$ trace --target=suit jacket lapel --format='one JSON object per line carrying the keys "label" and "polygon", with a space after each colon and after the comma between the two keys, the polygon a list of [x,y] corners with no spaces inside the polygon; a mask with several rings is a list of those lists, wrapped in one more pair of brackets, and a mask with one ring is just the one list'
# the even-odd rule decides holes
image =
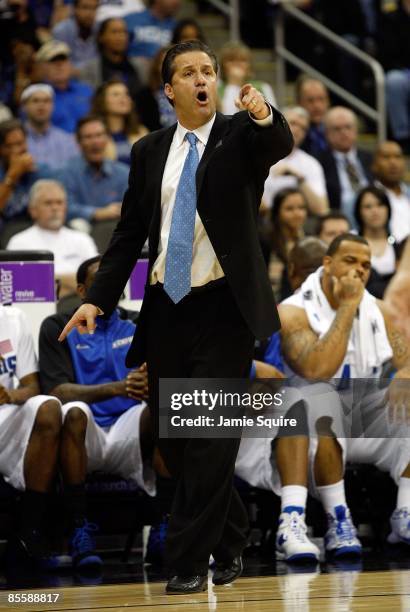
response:
{"label": "suit jacket lapel", "polygon": [[172,126],[161,135],[161,140],[155,144],[152,153],[154,160],[151,166],[153,169],[151,178],[152,182],[153,195],[152,200],[153,212],[149,231],[150,241],[150,250],[155,255],[158,243],[161,215],[161,190],[163,174],[170,148],[177,124]]}
{"label": "suit jacket lapel", "polygon": [[221,113],[217,112],[214,124],[210,133],[208,141],[198,167],[196,175],[196,179],[197,197],[198,197],[201,189],[207,165],[211,157],[213,152],[219,145],[223,136],[224,135],[229,124],[228,119]]}
{"label": "suit jacket lapel", "polygon": [[154,203],[156,208],[159,203],[160,205],[161,195],[161,188],[163,175],[169,151],[176,128],[177,124],[175,124],[163,133],[160,141],[154,145],[155,147],[152,153],[155,158],[152,165],[153,165],[154,169],[152,177],[155,188],[155,192]]}

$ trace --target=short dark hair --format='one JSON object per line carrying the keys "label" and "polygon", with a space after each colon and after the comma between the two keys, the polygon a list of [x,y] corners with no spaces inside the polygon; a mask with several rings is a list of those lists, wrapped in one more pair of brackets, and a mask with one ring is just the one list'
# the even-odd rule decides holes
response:
{"label": "short dark hair", "polygon": [[14,118],[7,120],[0,123],[0,145],[3,145],[9,133],[16,130],[21,130],[26,136],[26,131],[22,122],[18,119]]}
{"label": "short dark hair", "polygon": [[218,73],[218,61],[216,55],[208,45],[199,40],[190,40],[192,41],[187,41],[171,46],[167,52],[164,58],[161,71],[163,84],[170,83],[172,82],[172,78],[175,71],[174,61],[177,56],[194,51],[202,51],[208,55],[212,62],[215,73]]}
{"label": "short dark hair", "polygon": [[76,135],[77,139],[79,139],[81,130],[83,127],[85,125],[92,122],[100,122],[103,126],[106,132],[108,133],[108,131],[105,123],[104,118],[98,115],[92,115],[90,114],[79,119],[76,126]]}
{"label": "short dark hair", "polygon": [[387,233],[390,233],[390,222],[392,213],[390,200],[385,192],[381,189],[375,186],[371,185],[362,189],[357,195],[354,206],[354,216],[359,230],[359,234],[363,234],[364,225],[361,213],[361,206],[364,196],[368,193],[372,194],[381,204],[387,208],[388,212],[387,220],[385,228]]}
{"label": "short dark hair", "polygon": [[311,82],[316,82],[320,84],[328,95],[329,95],[328,89],[324,83],[319,79],[311,76],[307,74],[300,74],[296,81],[295,90],[295,96],[298,103],[300,103],[301,98],[303,89],[306,83]]}
{"label": "short dark hair", "polygon": [[316,230],[316,235],[320,235],[323,229],[324,224],[329,220],[342,220],[346,221],[350,229],[351,225],[350,221],[345,214],[337,210],[330,210],[330,212],[326,214],[319,217]]}
{"label": "short dark hair", "polygon": [[97,255],[82,262],[77,271],[76,278],[77,284],[83,284],[85,283],[90,266],[97,262],[101,261],[102,257],[101,255]]}
{"label": "short dark hair", "polygon": [[329,256],[333,256],[337,252],[339,248],[341,243],[346,241],[358,243],[363,244],[369,247],[369,244],[367,240],[361,236],[354,234],[349,233],[345,233],[336,237],[330,244],[325,255]]}

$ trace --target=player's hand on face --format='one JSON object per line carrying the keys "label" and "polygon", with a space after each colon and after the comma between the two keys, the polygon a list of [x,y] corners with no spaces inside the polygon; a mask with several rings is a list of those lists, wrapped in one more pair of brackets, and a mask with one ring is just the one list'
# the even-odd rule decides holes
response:
{"label": "player's hand on face", "polygon": [[60,335],[58,341],[62,342],[75,327],[82,334],[93,334],[96,326],[95,320],[100,310],[95,306],[91,304],[84,304],[77,309],[77,310],[66,325]]}
{"label": "player's hand on face", "polygon": [[256,119],[263,119],[269,116],[270,110],[262,94],[250,84],[246,84],[241,87],[238,99],[236,102],[236,106],[241,110],[246,110],[252,114]]}
{"label": "player's hand on face", "polygon": [[0,385],[0,405],[9,404],[11,403],[11,398],[8,388],[7,390],[4,386]]}
{"label": "player's hand on face", "polygon": [[351,269],[347,274],[338,279],[337,277],[333,276],[333,294],[339,305],[347,305],[358,306],[362,300],[365,287],[363,280],[357,273],[355,270]]}

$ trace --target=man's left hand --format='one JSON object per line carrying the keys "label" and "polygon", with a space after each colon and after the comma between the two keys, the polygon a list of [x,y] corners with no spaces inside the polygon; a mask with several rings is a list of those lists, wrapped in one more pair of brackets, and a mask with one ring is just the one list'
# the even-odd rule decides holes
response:
{"label": "man's left hand", "polygon": [[271,111],[262,94],[250,84],[244,84],[240,91],[238,100],[236,101],[236,105],[239,109],[246,110],[257,120],[262,120],[268,117]]}
{"label": "man's left hand", "polygon": [[139,368],[132,371],[127,375],[126,382],[126,389],[128,397],[138,400],[144,400],[148,399],[148,376],[147,371],[146,364],[144,364]]}

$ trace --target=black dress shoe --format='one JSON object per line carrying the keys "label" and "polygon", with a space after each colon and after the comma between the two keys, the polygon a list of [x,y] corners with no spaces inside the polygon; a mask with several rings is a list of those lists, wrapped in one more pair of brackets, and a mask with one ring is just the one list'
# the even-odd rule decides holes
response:
{"label": "black dress shoe", "polygon": [[237,556],[230,564],[216,563],[216,566],[213,577],[213,583],[216,585],[222,585],[227,584],[232,582],[242,574],[243,568],[242,556]]}
{"label": "black dress shoe", "polygon": [[166,588],[166,592],[169,594],[186,594],[198,592],[201,592],[207,589],[208,576],[206,575],[180,576],[176,575],[171,578],[168,582]]}

